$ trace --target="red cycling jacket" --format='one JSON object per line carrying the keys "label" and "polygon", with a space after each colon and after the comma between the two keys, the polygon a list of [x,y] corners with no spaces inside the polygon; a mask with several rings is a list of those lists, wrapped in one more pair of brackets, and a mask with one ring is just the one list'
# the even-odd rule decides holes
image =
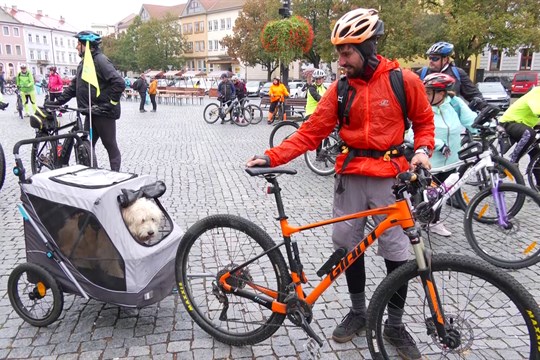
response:
{"label": "red cycling jacket", "polygon": [[[402,109],[391,87],[389,72],[399,67],[399,63],[378,55],[380,63],[371,79],[367,82],[360,79],[349,79],[349,86],[356,88],[356,94],[351,108],[348,125],[344,123],[339,135],[350,148],[384,151],[403,143],[404,125]],[[337,81],[334,81],[320,100],[315,111],[296,133],[277,147],[268,150],[264,153],[269,156],[272,167],[284,164],[309,150],[315,150],[322,140],[332,132],[338,121]],[[415,135],[415,149],[424,145],[431,151],[434,146],[434,118],[432,109],[428,101],[423,84],[416,74],[408,70],[403,70],[408,115]],[[384,158],[354,157],[343,173],[387,178],[396,176],[399,172],[406,171],[410,166],[403,155],[385,162]],[[341,173],[342,165],[346,155],[341,153],[336,159],[336,172]]]}

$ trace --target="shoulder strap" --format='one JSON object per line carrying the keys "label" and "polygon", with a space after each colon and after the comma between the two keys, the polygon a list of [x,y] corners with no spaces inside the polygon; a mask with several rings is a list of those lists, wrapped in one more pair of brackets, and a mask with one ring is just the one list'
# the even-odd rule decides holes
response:
{"label": "shoulder strap", "polygon": [[460,81],[460,74],[458,70],[455,66],[451,66],[452,71],[458,81]]}
{"label": "shoulder strap", "polygon": [[428,67],[423,67],[421,72],[420,75],[420,79],[423,80],[424,80],[425,76],[427,75]]}
{"label": "shoulder strap", "polygon": [[407,104],[406,100],[405,89],[402,70],[399,68],[391,71],[389,76],[392,89],[399,103],[400,103],[403,115],[405,130],[407,130],[411,127],[411,123],[408,118]]}
{"label": "shoulder strap", "polygon": [[[341,128],[344,121],[348,124],[349,122],[349,117],[350,109],[352,105],[354,97],[355,97],[356,91],[353,87],[349,87],[348,80],[345,76],[340,78],[338,82],[338,89],[337,93],[338,99],[338,116],[339,128]],[[349,96],[349,90],[352,93]]]}

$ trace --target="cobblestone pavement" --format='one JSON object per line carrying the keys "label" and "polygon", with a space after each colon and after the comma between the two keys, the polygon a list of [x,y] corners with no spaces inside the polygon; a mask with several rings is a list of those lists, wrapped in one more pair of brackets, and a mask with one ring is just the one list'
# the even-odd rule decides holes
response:
{"label": "cobblestone pavement", "polygon": [[[0,196],[0,358],[83,359],[109,359],[113,358],[140,359],[296,359],[305,357],[304,347],[307,337],[301,329],[290,327],[282,328],[271,338],[256,346],[232,347],[215,341],[191,321],[176,295],[172,295],[155,305],[141,309],[135,317],[114,306],[69,295],[65,295],[65,307],[60,319],[46,328],[35,328],[22,321],[11,307],[6,290],[8,277],[15,266],[26,261],[21,217],[16,209],[20,193],[14,176],[9,173]],[[184,229],[205,216],[218,213],[237,214],[248,218],[263,227],[272,237],[277,237],[278,227],[274,219],[276,212],[273,198],[262,193],[266,183],[263,179],[251,178],[244,172],[244,163],[248,157],[262,152],[267,146],[270,127],[264,123],[244,128],[230,125],[206,124],[202,118],[203,105],[159,106],[157,113],[139,113],[137,102],[122,103],[122,119],[117,122],[119,146],[123,155],[122,170],[151,175],[166,182],[168,189],[161,200],[172,218]],[[300,158],[290,164],[300,172],[295,176],[282,176],[280,183],[284,189],[285,206],[293,224],[307,223],[331,216],[333,177],[320,177],[309,171]],[[330,340],[333,329],[348,311],[346,288],[343,277],[321,297],[314,309],[313,330],[327,340],[322,350],[322,359],[350,359],[369,358],[366,341],[362,335],[343,345]],[[298,236],[308,278],[317,280],[315,273],[331,252],[330,228],[321,228]],[[12,147],[17,140],[34,137],[27,120],[19,120],[13,112],[14,97],[6,96],[11,105],[6,112],[0,112],[0,140],[6,152],[9,168],[13,162]],[[437,252],[472,254],[462,231],[462,213],[447,207],[444,211],[447,227],[455,234],[450,238],[433,237],[433,245]],[[384,276],[384,262],[370,251],[366,262],[368,269],[368,298]],[[540,291],[537,266],[512,273],[538,298]],[[102,145],[98,144],[98,161],[108,167],[108,161]],[[29,158],[29,147],[22,150],[24,160]]]}

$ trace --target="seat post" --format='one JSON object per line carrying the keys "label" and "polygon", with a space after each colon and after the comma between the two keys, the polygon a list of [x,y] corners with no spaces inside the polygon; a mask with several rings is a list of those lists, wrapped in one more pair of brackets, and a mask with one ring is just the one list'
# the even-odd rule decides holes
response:
{"label": "seat post", "polygon": [[273,174],[270,174],[265,176],[266,180],[272,185],[268,188],[268,194],[273,193],[275,197],[277,209],[278,209],[278,220],[288,219],[287,218],[285,214],[283,202],[281,195],[281,188],[280,188],[278,183],[277,176]]}

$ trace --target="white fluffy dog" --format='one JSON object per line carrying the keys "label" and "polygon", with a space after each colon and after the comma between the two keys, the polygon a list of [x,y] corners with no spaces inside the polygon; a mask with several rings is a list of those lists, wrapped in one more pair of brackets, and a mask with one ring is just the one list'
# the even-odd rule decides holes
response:
{"label": "white fluffy dog", "polygon": [[163,217],[163,213],[156,203],[146,198],[140,198],[129,206],[121,210],[124,221],[133,237],[141,244],[151,245],[156,238],[161,221]]}

